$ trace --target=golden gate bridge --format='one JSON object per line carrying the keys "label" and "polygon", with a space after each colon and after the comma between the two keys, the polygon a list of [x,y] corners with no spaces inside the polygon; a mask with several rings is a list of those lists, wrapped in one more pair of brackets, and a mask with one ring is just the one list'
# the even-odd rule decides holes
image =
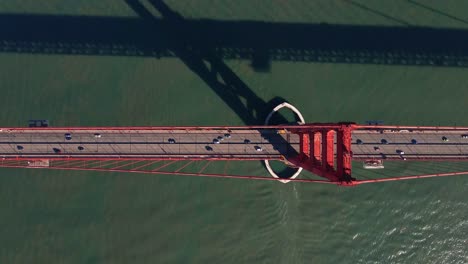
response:
{"label": "golden gate bridge", "polygon": [[[289,123],[283,117],[277,125],[229,126],[125,127],[3,127],[0,131],[0,167],[124,172],[283,181],[310,182],[353,186],[366,183],[468,174],[464,171],[368,179],[352,173],[352,161],[362,161],[367,168],[382,168],[384,161],[468,161],[468,127],[362,125],[350,122],[332,123],[307,123],[302,120],[297,124],[283,125]],[[0,28],[0,52],[82,55],[141,56],[157,57],[166,56],[177,57],[196,74],[247,124],[257,124],[269,105],[259,97],[224,63],[222,59],[283,60],[341,63],[356,63],[398,65],[467,67],[466,45],[468,36],[464,30],[425,28],[398,28],[332,25],[286,24],[254,22],[192,21],[184,18],[160,0],[148,1],[163,17],[159,19],[138,0],[126,0],[127,5],[140,17],[136,18],[114,18],[1,14],[0,21],[16,26]],[[272,177],[227,173],[228,161],[256,161],[263,160]],[[278,177],[268,164],[274,159],[295,170],[294,174],[284,178]],[[322,179],[305,179],[300,177],[301,169],[313,173]],[[212,173],[206,170],[220,162],[226,162],[224,168]],[[432,41],[435,36],[445,41]],[[243,38],[248,29],[250,38]]]}
{"label": "golden gate bridge", "polygon": [[[352,175],[352,161],[362,161],[369,166],[382,165],[383,160],[404,161],[468,161],[468,127],[360,125],[351,123],[307,123],[294,125],[235,126],[137,127],[42,127],[24,128],[16,127],[2,128],[0,132],[0,166],[15,168],[39,168],[69,170],[128,172],[141,173],[214,177],[323,183],[351,186],[366,183],[468,174],[468,171],[405,176],[371,179],[360,179],[358,175]],[[323,178],[319,180],[292,177],[283,179],[248,175],[234,175],[226,172],[212,173],[204,173],[205,169],[212,164],[221,161],[262,161],[278,160],[293,168],[305,170]],[[187,171],[187,167],[198,170]]]}

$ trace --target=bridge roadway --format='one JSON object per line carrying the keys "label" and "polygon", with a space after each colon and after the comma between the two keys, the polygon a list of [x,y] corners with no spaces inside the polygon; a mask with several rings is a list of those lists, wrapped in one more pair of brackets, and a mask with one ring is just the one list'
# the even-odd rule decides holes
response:
{"label": "bridge roadway", "polygon": [[[274,129],[211,129],[207,130],[195,129],[191,130],[183,129],[105,129],[80,128],[75,129],[55,128],[42,129],[38,128],[2,128],[0,132],[0,157],[5,158],[43,159],[62,158],[132,158],[165,159],[187,158],[194,159],[281,159],[281,156],[299,151],[299,136],[291,133]],[[353,130],[352,135],[352,142],[353,159],[370,159],[374,158],[401,159],[397,151],[404,151],[406,159],[468,159],[468,139],[462,139],[461,134],[468,134],[468,131],[411,131],[405,130],[394,132],[387,130],[383,131],[371,130]],[[219,144],[214,144],[212,140],[219,136],[224,137]],[[68,140],[64,137],[65,133],[70,133],[72,138]],[[387,140],[388,144],[381,144],[382,139]],[[450,141],[443,141],[441,137],[447,137]],[[170,143],[168,139],[174,139],[176,143]],[[256,146],[261,147],[262,151],[257,151]],[[223,136],[229,133],[230,139]],[[363,144],[357,144],[358,138]],[[413,138],[418,144],[412,143]],[[96,132],[102,136],[96,137]]]}
{"label": "bridge roadway", "polygon": [[[459,130],[455,131],[429,130],[425,131],[407,130],[386,130],[382,131],[362,130],[354,130],[352,134],[353,145],[352,143],[353,159],[370,159],[375,158],[398,159],[403,158],[398,154],[399,150],[404,152],[403,156],[408,160],[415,159],[419,160],[430,159],[464,159],[468,160],[468,139],[462,138],[462,135],[468,135],[468,131]],[[382,144],[382,139],[386,140],[388,144]],[[442,137],[446,137],[449,141],[443,141]],[[357,144],[358,139],[362,141],[362,144]]]}
{"label": "bridge roadway", "polygon": [[[56,130],[35,128],[18,130],[12,129],[3,129],[0,133],[0,157],[47,158],[69,157],[74,158],[151,158],[158,159],[162,158],[221,159],[280,159],[282,154],[286,153],[291,147],[297,151],[299,150],[299,139],[297,135],[289,134],[279,135],[276,130],[232,130],[224,129],[202,130],[159,130],[155,129],[115,130],[110,129],[104,130]],[[219,144],[212,143],[217,137],[222,137]],[[70,141],[65,138],[66,132],[71,134]],[[259,146],[262,151],[257,151]],[[229,138],[224,134],[230,134]],[[99,133],[100,137],[94,135]],[[176,141],[172,144],[170,140]],[[250,143],[245,143],[246,139]]]}

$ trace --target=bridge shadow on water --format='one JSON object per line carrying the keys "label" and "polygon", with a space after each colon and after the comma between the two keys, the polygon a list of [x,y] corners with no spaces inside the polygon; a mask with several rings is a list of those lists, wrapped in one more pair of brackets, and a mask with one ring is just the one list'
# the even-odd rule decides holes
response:
{"label": "bridge shadow on water", "polygon": [[[178,57],[195,73],[248,125],[258,125],[263,124],[266,117],[273,108],[280,103],[285,102],[285,100],[279,97],[273,99],[269,102],[266,102],[255,94],[222,60],[210,46],[204,47],[194,47],[184,41],[184,37],[188,30],[190,30],[183,17],[169,8],[163,1],[149,0],[153,7],[172,25],[164,33],[166,38],[174,42],[172,50],[177,57]],[[285,156],[298,155],[297,151],[279,134],[271,133],[262,133],[262,136]],[[143,19],[156,26],[158,22],[152,13],[142,5],[140,1],[136,0],[126,0],[127,4]],[[288,123],[287,118],[278,113],[274,117],[274,123],[284,124]],[[292,174],[293,169],[286,167],[279,173],[280,177],[287,177]]]}
{"label": "bridge shadow on water", "polygon": [[[151,14],[142,4],[135,1],[125,1],[141,16],[137,17],[112,17],[18,14],[0,14],[0,52],[55,54],[69,54],[119,56],[170,57],[181,56],[174,51],[182,45],[193,50],[211,53],[221,59],[244,59],[252,61],[252,66],[258,70],[267,70],[271,61],[295,61],[325,63],[345,63],[429,66],[468,67],[468,30],[411,26],[406,23],[401,26],[385,26],[320,24],[243,21],[229,21],[202,19],[185,19],[171,10],[162,1],[150,1],[153,5],[166,10],[162,18],[153,16],[149,24],[146,13]],[[444,13],[440,13],[462,22],[465,21]],[[426,8],[415,1],[408,2]]]}

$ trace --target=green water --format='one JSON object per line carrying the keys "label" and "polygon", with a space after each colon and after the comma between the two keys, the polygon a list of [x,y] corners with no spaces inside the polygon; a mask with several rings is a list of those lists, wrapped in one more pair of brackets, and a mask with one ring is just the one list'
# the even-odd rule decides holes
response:
{"label": "green water", "polygon": [[[467,176],[359,186],[355,188],[290,183],[264,182],[132,174],[0,169],[0,263],[467,263],[468,207],[466,200]],[[53,126],[174,125],[243,125],[243,121],[202,80],[177,58],[146,58],[40,55],[1,53],[0,58],[1,120],[2,126],[24,126],[29,118],[48,118]],[[468,76],[466,68],[446,68],[281,62],[273,61],[270,73],[255,73],[247,60],[225,62],[247,86],[265,102],[277,96],[283,97],[300,109],[307,121],[328,122],[348,120],[358,122],[381,118],[387,124],[444,125],[468,125]],[[400,25],[395,21],[343,1],[275,1],[268,5],[263,1],[229,1],[166,1],[172,8],[188,18],[316,23]],[[135,16],[123,1],[83,1],[71,4],[60,1],[31,1],[0,2],[0,13],[25,13],[124,16]],[[397,19],[415,25],[466,28],[467,24],[403,1],[376,2],[354,1]],[[459,1],[424,1],[426,5],[466,20],[467,3]],[[399,165],[388,166],[387,171],[401,174],[440,169],[441,165]],[[266,173],[259,163],[243,163],[231,169],[235,172]],[[356,173],[364,173],[356,167]]]}

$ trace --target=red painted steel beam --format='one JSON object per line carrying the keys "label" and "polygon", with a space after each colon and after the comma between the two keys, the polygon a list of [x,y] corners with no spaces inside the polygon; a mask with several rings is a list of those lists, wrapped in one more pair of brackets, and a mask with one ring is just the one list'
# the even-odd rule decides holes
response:
{"label": "red painted steel beam", "polygon": [[13,131],[38,130],[36,131],[42,130],[46,131],[51,130],[65,131],[74,130],[116,130],[120,131],[125,130],[191,130],[195,131],[198,130],[202,131],[207,130],[247,130],[270,129],[295,129],[307,131],[311,129],[335,129],[340,127],[340,124],[327,123],[322,124],[315,124],[293,125],[276,125],[254,126],[128,126],[100,127],[31,127],[3,127],[1,128],[4,132]]}
{"label": "red painted steel beam", "polygon": [[327,171],[328,162],[327,161],[328,152],[327,141],[327,135],[326,130],[323,130],[319,133],[321,133],[321,144],[322,142],[321,151],[321,159],[322,157],[321,164],[321,168],[323,171]]}
{"label": "red painted steel beam", "polygon": [[[406,156],[407,160],[405,161],[398,156],[399,157],[388,157],[388,156],[383,160],[394,161],[399,161],[404,162],[413,161],[430,162],[434,161],[447,162],[454,162],[467,161],[468,157],[463,157],[455,158],[457,157],[444,158],[440,158],[420,157],[416,157]],[[371,159],[382,159],[382,158],[378,156],[372,157],[352,157],[352,160],[357,161],[365,161]]]}
{"label": "red painted steel beam", "polygon": [[353,126],[344,126],[338,131],[337,136],[337,173],[338,177],[344,181],[355,180],[351,177],[352,163],[352,159],[351,142]]}
{"label": "red painted steel beam", "polygon": [[321,160],[322,155],[321,152],[321,141],[322,141],[321,137],[321,133],[318,132],[314,132],[314,139],[313,143],[314,149],[313,153],[315,162],[317,164],[322,161]]}
{"label": "red painted steel beam", "polygon": [[[182,172],[175,172],[157,171],[135,170],[113,169],[89,168],[83,168],[79,167],[73,168],[48,167],[47,167],[46,169],[65,170],[74,170],[91,171],[114,172],[128,172],[146,174],[174,175],[179,176],[191,176],[204,177],[225,178],[229,178],[253,180],[278,181],[278,179],[270,177],[253,176],[235,175],[213,174],[192,173]],[[292,182],[317,183],[330,184],[339,185],[340,183],[336,182],[332,182],[324,180],[300,179],[288,179]],[[24,166],[4,166],[11,168],[24,168]],[[44,169],[41,167],[34,167],[40,169]]]}
{"label": "red painted steel beam", "polygon": [[199,131],[208,130],[217,130],[234,129],[238,130],[265,129],[286,129],[297,133],[301,131],[308,131],[321,129],[336,130],[340,128],[343,124],[350,125],[359,130],[370,129],[402,129],[425,130],[468,130],[468,127],[454,126],[404,126],[396,125],[392,126],[386,125],[360,125],[349,122],[345,123],[309,123],[302,125],[279,125],[257,126],[125,126],[103,127],[40,127],[36,128],[24,127],[1,127],[2,131],[6,132],[11,131],[38,130],[56,130],[60,131],[79,130],[149,130],[201,130]]}
{"label": "red painted steel beam", "polygon": [[308,133],[301,133],[300,136],[300,153],[304,155],[308,158],[310,158],[310,138]]}
{"label": "red painted steel beam", "polygon": [[337,146],[337,157],[336,155],[337,163],[337,175],[339,178],[343,178],[344,172],[344,131],[340,129],[340,130],[337,131],[337,143],[336,148]]}
{"label": "red painted steel beam", "polygon": [[[247,157],[193,157],[187,158],[189,157],[141,157],[144,155],[139,155],[134,157],[130,157],[120,158],[117,156],[114,157],[109,155],[105,157],[73,157],[69,158],[65,157],[19,157],[10,157],[0,158],[3,160],[13,160],[34,161],[47,160],[56,161],[61,160],[65,161],[76,160],[93,160],[91,161],[100,160],[104,161],[107,160],[119,160],[123,161],[128,160],[190,160],[201,160],[222,161],[229,160],[246,161],[271,160],[282,160],[282,157],[279,155],[269,156]],[[227,153],[226,156],[230,156]]]}
{"label": "red painted steel beam", "polygon": [[329,132],[328,130],[326,137],[327,135],[327,166],[329,170],[334,171],[335,171],[334,166],[335,161],[334,146],[334,141],[335,131],[331,130]]}
{"label": "red painted steel beam", "polygon": [[322,133],[322,169],[325,171],[334,171],[334,133],[336,133],[332,130],[324,130],[320,133]]}
{"label": "red painted steel beam", "polygon": [[376,183],[380,182],[397,181],[405,180],[418,179],[425,178],[444,177],[453,176],[464,175],[468,175],[468,171],[465,171],[461,172],[451,172],[447,173],[429,174],[420,175],[408,176],[404,176],[387,178],[373,179],[365,180],[361,180],[355,181],[355,184]]}
{"label": "red painted steel beam", "polygon": [[314,164],[311,159],[301,159],[301,158],[300,154],[299,156],[293,158],[289,158],[288,161],[298,167],[302,167],[303,169],[312,173],[318,176],[326,178],[331,181],[334,182],[338,182],[340,181],[338,177],[336,175],[334,171],[330,171],[324,170],[322,166],[320,165]]}
{"label": "red painted steel beam", "polygon": [[390,126],[392,125],[355,125],[355,129],[359,130],[374,129],[378,130],[379,129],[385,129],[406,130],[435,130],[433,131],[440,130],[451,130],[455,131],[460,130],[468,130],[468,127],[450,126],[404,126],[396,125]]}

